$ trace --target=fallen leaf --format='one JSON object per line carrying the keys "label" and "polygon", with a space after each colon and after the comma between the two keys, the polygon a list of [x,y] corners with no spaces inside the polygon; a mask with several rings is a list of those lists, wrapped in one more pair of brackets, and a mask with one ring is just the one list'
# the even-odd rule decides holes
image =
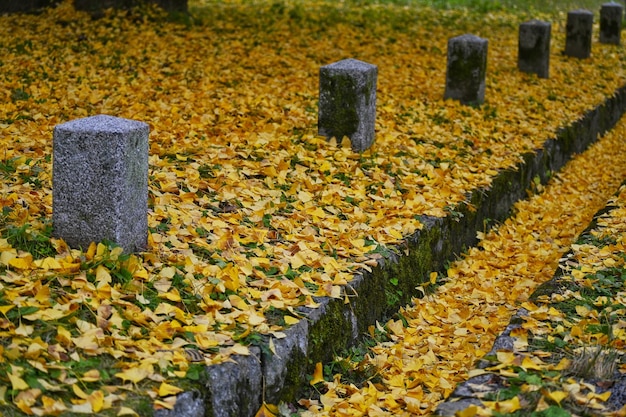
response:
{"label": "fallen leaf", "polygon": [[177,394],[184,391],[180,388],[173,385],[162,382],[159,387],[158,392],[159,397],[164,397]]}
{"label": "fallen leaf", "polygon": [[263,403],[261,407],[257,412],[254,417],[277,417],[278,413],[278,407],[274,405],[268,404],[264,402]]}
{"label": "fallen leaf", "polygon": [[15,391],[19,391],[24,390],[29,388],[28,384],[19,376],[12,373],[7,374],[7,378],[8,377],[10,382],[11,382],[12,389]]}
{"label": "fallen leaf", "polygon": [[543,390],[543,395],[560,405],[563,400],[569,396],[570,395],[566,392],[562,391],[551,391]]}
{"label": "fallen leaf", "polygon": [[129,381],[135,384],[143,380],[153,373],[153,370],[145,367],[133,367],[124,370],[115,374],[115,376],[125,381]]}
{"label": "fallen leaf", "polygon": [[324,382],[323,371],[323,366],[321,362],[317,362],[315,366],[315,369],[310,382],[310,385],[315,385],[321,382]]}

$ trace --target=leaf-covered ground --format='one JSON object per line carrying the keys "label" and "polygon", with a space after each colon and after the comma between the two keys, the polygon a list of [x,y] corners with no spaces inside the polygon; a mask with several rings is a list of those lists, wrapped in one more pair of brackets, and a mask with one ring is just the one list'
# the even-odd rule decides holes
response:
{"label": "leaf-covered ground", "polygon": [[[623,49],[594,42],[592,59],[580,60],[561,56],[565,14],[554,14],[550,80],[542,80],[516,71],[517,27],[528,15],[496,13],[484,15],[410,7],[374,5],[355,8],[333,2],[209,2],[196,25],[168,23],[133,12],[114,13],[97,20],[72,10],[68,1],[37,16],[0,16],[0,78],[1,206],[0,387],[2,407],[29,414],[52,415],[65,411],[133,413],[128,398],[138,391],[152,398],[154,406],[169,408],[185,381],[199,379],[203,365],[219,362],[234,353],[245,354],[261,333],[280,338],[284,327],[300,320],[296,306],[315,306],[314,296],[338,296],[356,269],[375,265],[378,251],[420,229],[420,215],[444,216],[474,188],[488,185],[498,170],[517,164],[521,153],[536,149],[559,128],[601,102],[626,80]],[[149,251],[129,256],[102,242],[74,250],[50,236],[52,128],[61,122],[102,113],[150,123],[150,170]],[[347,144],[316,137],[318,67],[348,57],[357,58],[379,66],[377,136],[373,149],[356,155]],[[447,38],[469,32],[489,38],[486,103],[478,109],[443,100]],[[453,371],[429,378],[414,409],[424,411],[453,387]],[[558,224],[551,227],[551,241],[518,256],[529,265],[563,233]],[[467,333],[477,339],[495,332],[491,322],[480,319]],[[471,265],[459,263],[456,273],[485,269],[495,260],[487,258]],[[459,365],[484,351],[464,346],[455,351]],[[393,321],[384,331],[399,337],[412,331]],[[534,217],[550,217],[550,208],[537,208]],[[467,296],[498,298],[484,289]],[[466,320],[463,307],[448,320]],[[389,359],[388,366],[400,366],[383,352],[375,360]],[[527,228],[532,216],[520,220],[517,229]],[[433,347],[441,326],[432,324]],[[425,350],[425,366],[437,357]],[[439,311],[424,309],[421,314],[436,317]],[[405,321],[428,320],[417,315]]]}

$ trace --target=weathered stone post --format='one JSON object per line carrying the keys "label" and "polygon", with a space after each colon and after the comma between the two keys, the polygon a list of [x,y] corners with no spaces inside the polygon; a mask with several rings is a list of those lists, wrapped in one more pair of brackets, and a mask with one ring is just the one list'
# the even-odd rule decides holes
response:
{"label": "weathered stone post", "polygon": [[518,54],[518,69],[523,72],[536,74],[541,78],[549,78],[549,72],[550,43],[551,37],[551,23],[534,19],[520,24],[519,29]]}
{"label": "weathered stone post", "polygon": [[593,17],[593,13],[587,10],[582,9],[568,12],[566,28],[566,36],[565,55],[580,58],[589,58],[591,51],[592,35]]}
{"label": "weathered stone post", "polygon": [[609,2],[611,3],[606,3],[601,6],[600,15],[600,34],[599,41],[603,43],[619,45],[620,43],[621,30],[623,11],[624,7],[620,4],[615,2]]}
{"label": "weathered stone post", "polygon": [[376,97],[378,67],[374,65],[354,59],[345,59],[320,68],[319,95],[318,134],[328,138],[335,137],[339,142],[345,136],[349,137],[353,151],[358,152],[363,152],[373,144],[375,137]]}
{"label": "weathered stone post", "polygon": [[448,40],[446,83],[444,99],[450,98],[459,100],[462,104],[481,104],[484,102],[485,90],[485,80],[486,72],[488,40],[474,35],[467,34],[452,38]]}
{"label": "weathered stone post", "polygon": [[87,247],[92,241],[111,240],[129,252],[144,250],[147,245],[148,153],[148,142],[149,126],[142,122],[103,115],[99,115],[67,122],[55,127],[53,137],[53,236],[64,239],[71,247]]}

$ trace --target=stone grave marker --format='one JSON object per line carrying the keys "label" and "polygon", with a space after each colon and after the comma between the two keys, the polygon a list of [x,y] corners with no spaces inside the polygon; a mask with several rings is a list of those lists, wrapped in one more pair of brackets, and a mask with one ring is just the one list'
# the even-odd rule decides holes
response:
{"label": "stone grave marker", "polygon": [[123,247],[126,252],[142,251],[147,247],[148,171],[148,141],[149,127],[146,123],[104,115],[98,115],[56,125],[53,136],[53,236],[64,239],[71,247],[85,249],[92,241],[110,240]]}
{"label": "stone grave marker", "polygon": [[620,45],[621,28],[623,15],[623,7],[620,3],[613,2],[602,4],[600,12],[600,34],[599,41],[602,43]]}
{"label": "stone grave marker", "polygon": [[593,17],[593,13],[587,10],[580,9],[578,10],[568,12],[566,28],[566,36],[565,55],[580,58],[588,58],[591,52]]}
{"label": "stone grave marker", "polygon": [[448,40],[446,83],[444,98],[450,98],[458,100],[464,104],[480,104],[484,103],[488,40],[471,34],[466,34]]}
{"label": "stone grave marker", "polygon": [[345,59],[320,68],[319,95],[318,134],[330,138],[335,137],[339,143],[345,135],[350,139],[352,149],[356,152],[363,152],[373,144],[375,136],[376,100],[377,77],[378,71],[378,66],[354,59]]}
{"label": "stone grave marker", "polygon": [[541,78],[549,78],[549,72],[550,43],[551,35],[551,23],[534,19],[523,23],[519,27],[518,54],[518,69],[523,72],[536,74]]}

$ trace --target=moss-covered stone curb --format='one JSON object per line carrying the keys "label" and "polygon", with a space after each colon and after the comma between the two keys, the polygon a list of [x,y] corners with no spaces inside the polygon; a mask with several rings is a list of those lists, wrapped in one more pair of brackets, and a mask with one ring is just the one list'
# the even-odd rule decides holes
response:
{"label": "moss-covered stone curb", "polygon": [[[616,91],[614,95],[570,125],[559,130],[555,138],[547,140],[540,150],[522,155],[523,162],[513,168],[501,171],[494,179],[490,187],[478,189],[468,195],[465,202],[457,206],[444,218],[422,217],[424,228],[408,238],[404,245],[386,253],[377,267],[357,275],[345,290],[349,303],[343,297],[335,299],[326,298],[315,300],[321,305],[316,309],[300,309],[307,319],[285,330],[286,338],[273,340],[275,354],[266,346],[254,349],[250,357],[233,357],[231,361],[209,367],[207,372],[212,376],[197,388],[198,395],[186,400],[204,404],[203,414],[187,414],[182,411],[182,407],[173,413],[178,417],[213,416],[250,417],[259,409],[263,401],[274,404],[296,400],[315,364],[332,360],[333,355],[357,342],[371,324],[389,317],[418,294],[416,288],[428,280],[431,271],[445,272],[445,265],[453,260],[467,248],[477,243],[476,234],[507,218],[515,202],[526,197],[528,191],[539,178],[543,184],[575,154],[583,151],[602,134],[614,126],[626,110],[626,85]],[[192,409],[199,413],[199,406]]]}

